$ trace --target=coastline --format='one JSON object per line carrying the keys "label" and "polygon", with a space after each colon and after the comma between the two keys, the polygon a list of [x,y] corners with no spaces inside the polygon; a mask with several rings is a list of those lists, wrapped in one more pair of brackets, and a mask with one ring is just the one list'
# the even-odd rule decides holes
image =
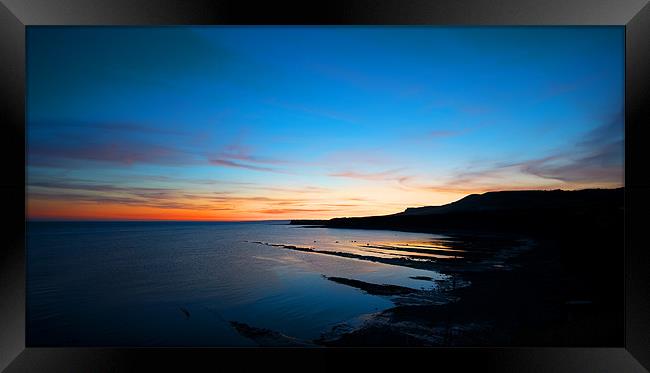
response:
{"label": "coastline", "polygon": [[[603,248],[621,241],[613,234],[608,238],[588,236],[588,232],[582,231],[571,237],[562,235],[560,239],[525,239],[501,236],[500,240],[519,240],[519,245],[509,246],[495,253],[503,264],[496,264],[492,261],[474,261],[460,260],[455,263],[391,261],[355,257],[360,260],[372,260],[394,265],[404,265],[424,269],[430,269],[449,276],[447,280],[438,280],[438,288],[434,291],[415,291],[411,289],[390,288],[390,284],[365,283],[354,279],[329,279],[344,285],[351,286],[368,293],[391,298],[395,306],[374,314],[366,315],[365,320],[357,325],[324,333],[320,339],[306,342],[315,346],[519,346],[592,346],[610,345],[622,341],[623,335],[616,320],[622,319],[622,307],[616,301],[618,286],[606,276],[598,279],[598,274],[589,270],[595,262],[601,263],[595,268],[603,268],[602,256],[596,255],[589,259],[582,257],[584,253],[567,257],[564,251],[577,245]],[[280,249],[304,251],[322,255],[350,256],[278,244],[274,246]],[[610,278],[617,278],[616,260],[609,260]],[[478,246],[484,246],[490,243],[483,237],[472,242]]]}
{"label": "coastline", "polygon": [[[475,298],[467,289],[471,288],[474,282],[482,283],[487,272],[507,272],[513,269],[507,261],[521,252],[531,249],[532,241],[509,237],[474,238],[470,245],[480,247],[482,253],[465,251],[469,255],[443,261],[415,260],[400,258],[384,258],[329,251],[291,245],[259,242],[254,243],[286,250],[305,252],[321,255],[328,255],[436,271],[447,276],[446,280],[436,280],[436,290],[421,290],[386,284],[369,283],[351,278],[324,278],[337,283],[355,288],[366,293],[390,298],[394,306],[374,314],[366,315],[364,322],[352,328],[344,328],[323,333],[322,338],[312,341],[302,341],[318,346],[449,346],[449,337],[445,335],[456,329],[461,328],[469,332],[478,332],[477,326],[466,322],[451,324],[450,312],[463,306],[462,298]],[[258,330],[259,334],[252,339],[264,344],[278,332],[268,330],[264,332]],[[434,281],[431,277],[417,278],[423,282]],[[457,242],[468,244],[467,237]],[[496,249],[505,244],[506,249]],[[283,337],[277,343],[283,344]]]}
{"label": "coastline", "polygon": [[[326,346],[528,346],[592,346],[615,345],[623,343],[623,332],[616,320],[623,320],[623,307],[620,301],[620,287],[612,279],[622,278],[623,254],[619,250],[623,237],[623,188],[602,190],[564,191],[498,192],[472,196],[444,206],[408,209],[401,213],[383,216],[321,220],[292,220],[290,224],[310,228],[374,229],[443,234],[484,248],[492,240],[504,246],[485,257],[468,255],[468,259],[423,261],[400,259],[355,258],[439,271],[452,279],[442,286],[438,296],[448,298],[442,303],[405,304],[393,295],[395,306],[373,315],[360,327],[317,343]],[[353,278],[343,282],[359,286]],[[351,256],[344,253],[324,253],[330,255]],[[370,284],[363,287],[372,289],[380,284]],[[499,255],[499,262],[492,260]]]}

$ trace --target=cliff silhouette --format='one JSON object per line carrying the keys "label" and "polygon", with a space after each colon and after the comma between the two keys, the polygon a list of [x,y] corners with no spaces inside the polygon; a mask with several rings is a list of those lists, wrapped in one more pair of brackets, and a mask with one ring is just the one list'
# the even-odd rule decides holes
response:
{"label": "cliff silhouette", "polygon": [[447,230],[479,232],[484,231],[496,232],[501,231],[534,232],[542,233],[546,229],[558,229],[587,228],[592,229],[607,228],[611,229],[623,222],[624,187],[614,189],[589,189],[572,191],[558,190],[544,191],[540,190],[488,192],[481,194],[471,194],[457,201],[439,206],[411,207],[402,212],[390,215],[362,217],[345,217],[326,220],[292,220],[291,225],[315,225],[327,227],[401,230],[433,233]]}

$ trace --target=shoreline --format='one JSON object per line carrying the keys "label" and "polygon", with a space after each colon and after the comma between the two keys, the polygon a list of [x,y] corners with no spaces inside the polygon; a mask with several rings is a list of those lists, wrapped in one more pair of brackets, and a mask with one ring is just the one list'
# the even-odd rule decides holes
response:
{"label": "shoreline", "polygon": [[[459,291],[472,286],[474,281],[481,281],[482,273],[493,271],[509,271],[513,269],[505,263],[506,260],[530,248],[532,241],[500,236],[493,241],[475,237],[470,244],[466,242],[467,238],[449,237],[448,242],[463,242],[465,246],[442,250],[447,251],[463,251],[467,256],[421,261],[404,258],[387,258],[359,255],[344,252],[323,250],[286,244],[277,244],[257,241],[253,243],[281,249],[362,260],[434,271],[446,275],[447,279],[435,280],[431,277],[417,276],[416,280],[436,282],[435,290],[423,290],[388,284],[371,283],[351,278],[343,278],[322,276],[327,280],[355,288],[368,294],[390,298],[394,306],[372,314],[362,315],[364,322],[354,327],[348,327],[337,330],[323,331],[321,337],[312,341],[302,341],[303,344],[312,344],[316,346],[369,346],[378,341],[380,346],[442,346],[446,343],[439,329],[449,330],[448,326],[443,326],[422,322],[423,316],[445,313],[446,308],[450,310],[467,294],[460,296]],[[269,339],[280,333],[268,330],[251,339],[259,339],[258,343],[269,344]],[[469,246],[480,246],[484,255],[478,255],[478,250],[471,251]],[[416,254],[422,250],[416,246],[411,249]],[[475,326],[468,325],[464,329],[475,330]],[[286,342],[284,337],[277,341],[281,345]],[[506,242],[506,249],[496,249]],[[447,315],[441,319],[450,319]],[[257,329],[248,324],[248,328]],[[413,334],[417,330],[419,335]]]}
{"label": "shoreline", "polygon": [[[401,258],[383,258],[283,244],[256,243],[282,249],[351,258],[407,267],[432,270],[448,276],[447,280],[437,281],[438,289],[430,293],[400,289],[409,294],[393,294],[381,291],[391,284],[372,284],[353,279],[340,279],[334,281],[369,293],[391,298],[394,306],[370,315],[358,326],[340,331],[324,331],[321,338],[310,342],[320,346],[525,346],[584,346],[613,345],[622,341],[623,335],[618,320],[622,320],[622,308],[616,302],[617,286],[599,273],[605,268],[615,273],[623,269],[616,267],[616,260],[608,260],[607,254],[621,242],[615,223],[601,237],[593,234],[593,227],[584,224],[543,235],[518,232],[481,232],[476,235],[462,234],[458,236],[451,232],[421,232],[448,236],[448,241],[462,246],[467,258],[445,259],[437,258],[433,261],[420,261]],[[474,255],[480,250],[490,255]]]}

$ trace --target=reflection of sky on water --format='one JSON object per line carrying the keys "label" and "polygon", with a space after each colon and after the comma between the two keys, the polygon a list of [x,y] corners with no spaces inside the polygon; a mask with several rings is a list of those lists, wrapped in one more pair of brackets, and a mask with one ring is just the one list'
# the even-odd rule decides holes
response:
{"label": "reflection of sky on water", "polygon": [[[298,338],[313,339],[330,330],[334,325],[393,306],[389,298],[366,294],[358,289],[328,281],[322,275],[352,278],[367,282],[392,284],[417,288],[434,288],[435,282],[410,279],[414,276],[443,277],[434,272],[328,255],[299,252],[247,242],[257,240],[318,247],[325,250],[360,250],[369,255],[358,243],[429,242],[436,237],[432,235],[383,231],[332,229],[313,229],[266,223],[30,223],[28,227],[28,332],[30,345],[251,345],[250,341],[238,335],[226,321],[233,320],[278,331]],[[191,315],[186,319],[180,308],[186,309]]]}

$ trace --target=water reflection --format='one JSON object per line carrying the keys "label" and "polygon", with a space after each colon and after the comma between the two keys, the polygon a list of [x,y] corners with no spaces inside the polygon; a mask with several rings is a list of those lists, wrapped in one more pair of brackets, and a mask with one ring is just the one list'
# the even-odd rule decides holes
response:
{"label": "water reflection", "polygon": [[[330,277],[349,278],[373,284],[388,284],[422,290],[433,290],[446,276],[434,271],[353,258],[289,250],[252,243],[256,241],[291,244],[325,251],[391,258],[417,255],[436,260],[445,253],[444,237],[426,234],[338,229],[312,229],[268,223],[89,223],[29,223],[27,239],[27,344],[34,346],[82,345],[95,346],[248,346],[254,344],[232,327],[231,321],[249,324],[293,337],[312,340],[338,326],[357,323],[367,315],[394,306],[390,297],[376,295],[326,279]],[[430,251],[428,255],[408,249],[406,245]],[[370,243],[374,248],[362,246]]]}

